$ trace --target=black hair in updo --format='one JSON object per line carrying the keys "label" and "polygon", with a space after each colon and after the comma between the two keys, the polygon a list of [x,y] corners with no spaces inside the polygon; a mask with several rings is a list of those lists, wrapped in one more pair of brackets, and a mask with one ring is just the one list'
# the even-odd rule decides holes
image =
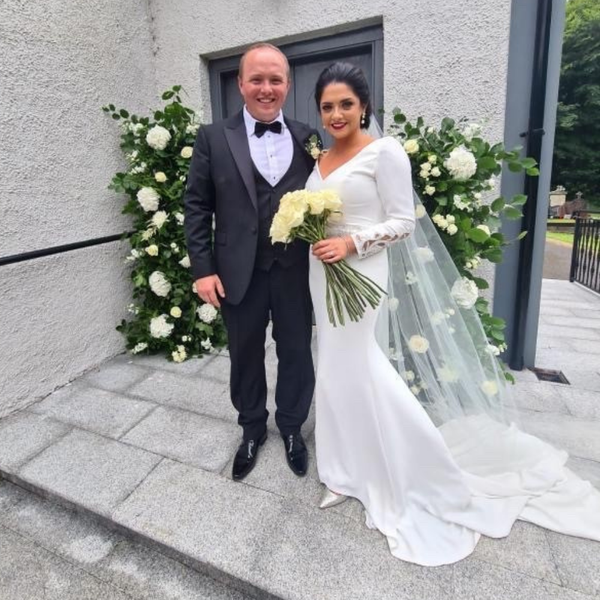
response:
{"label": "black hair in updo", "polygon": [[315,91],[315,98],[318,110],[320,113],[320,104],[324,88],[331,83],[342,83],[350,87],[361,103],[364,107],[365,117],[363,128],[368,128],[370,123],[372,112],[369,89],[366,77],[360,68],[350,63],[338,61],[330,65],[322,71],[317,81]]}

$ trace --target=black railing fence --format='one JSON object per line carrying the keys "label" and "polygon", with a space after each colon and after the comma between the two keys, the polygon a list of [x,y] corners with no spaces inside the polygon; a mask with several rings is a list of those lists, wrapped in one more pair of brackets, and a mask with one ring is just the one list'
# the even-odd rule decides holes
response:
{"label": "black railing fence", "polygon": [[600,215],[600,211],[584,211],[580,214],[575,212],[574,217],[576,221],[570,272],[570,281],[579,283],[595,291],[600,293],[600,219],[594,219],[590,215]]}

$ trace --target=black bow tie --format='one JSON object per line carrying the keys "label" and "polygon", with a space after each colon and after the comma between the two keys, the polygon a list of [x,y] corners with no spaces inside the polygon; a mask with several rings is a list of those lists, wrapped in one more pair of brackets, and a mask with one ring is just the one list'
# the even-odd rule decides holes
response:
{"label": "black bow tie", "polygon": [[282,124],[280,121],[276,121],[269,123],[257,122],[255,123],[255,127],[254,134],[259,138],[263,136],[266,131],[271,131],[274,133],[281,134],[282,130]]}

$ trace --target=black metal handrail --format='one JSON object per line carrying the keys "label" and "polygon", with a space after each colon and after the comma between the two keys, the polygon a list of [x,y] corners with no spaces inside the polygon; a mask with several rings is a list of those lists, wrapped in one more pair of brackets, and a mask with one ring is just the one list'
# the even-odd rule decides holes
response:
{"label": "black metal handrail", "polygon": [[577,282],[595,291],[600,293],[600,219],[592,219],[587,215],[594,214],[600,214],[600,211],[576,211],[573,215],[575,219],[575,229],[569,280],[573,282]]}

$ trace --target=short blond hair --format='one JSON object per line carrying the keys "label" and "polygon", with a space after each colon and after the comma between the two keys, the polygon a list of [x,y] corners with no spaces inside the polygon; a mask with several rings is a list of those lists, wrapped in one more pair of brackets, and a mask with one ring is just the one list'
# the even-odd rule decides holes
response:
{"label": "short blond hair", "polygon": [[283,58],[285,62],[286,68],[286,74],[289,81],[290,79],[290,67],[289,62],[286,55],[276,46],[272,44],[265,42],[260,42],[252,45],[245,51],[240,60],[238,72],[238,77],[241,78],[243,73],[243,68],[246,56],[251,52],[258,49],[270,49],[275,51],[279,53]]}

